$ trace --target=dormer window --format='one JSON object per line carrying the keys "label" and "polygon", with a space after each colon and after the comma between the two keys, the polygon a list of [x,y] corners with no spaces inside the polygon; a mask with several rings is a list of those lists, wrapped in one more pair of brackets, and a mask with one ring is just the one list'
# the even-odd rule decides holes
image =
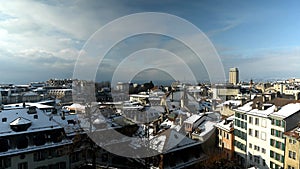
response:
{"label": "dormer window", "polygon": [[2,118],[2,122],[7,122],[7,118]]}
{"label": "dormer window", "polygon": [[22,131],[26,131],[31,125],[31,121],[22,117],[18,117],[17,119],[13,120],[10,124],[11,129],[16,132]]}

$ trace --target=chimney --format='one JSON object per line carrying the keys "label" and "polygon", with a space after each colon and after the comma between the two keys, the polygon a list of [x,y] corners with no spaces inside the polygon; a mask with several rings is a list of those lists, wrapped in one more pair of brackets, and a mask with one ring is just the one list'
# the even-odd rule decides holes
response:
{"label": "chimney", "polygon": [[266,98],[263,94],[262,98],[262,102],[265,103],[266,102]]}
{"label": "chimney", "polygon": [[275,112],[279,111],[281,107],[279,106],[275,106],[274,112]]}
{"label": "chimney", "polygon": [[260,102],[258,101],[257,101],[255,106],[257,106],[254,108],[259,109]]}

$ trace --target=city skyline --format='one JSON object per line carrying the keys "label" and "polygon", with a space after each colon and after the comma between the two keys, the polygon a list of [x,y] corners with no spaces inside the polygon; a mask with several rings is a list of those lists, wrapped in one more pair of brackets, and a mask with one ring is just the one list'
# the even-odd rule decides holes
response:
{"label": "city skyline", "polygon": [[[297,68],[300,63],[299,32],[300,24],[298,20],[300,14],[297,8],[300,2],[294,1],[287,3],[278,1],[266,2],[253,1],[249,2],[233,1],[203,1],[199,2],[195,1],[186,2],[174,1],[166,1],[162,2],[156,1],[147,2],[133,1],[85,1],[27,1],[1,1],[0,12],[0,61],[2,65],[0,69],[1,83],[27,83],[31,81],[44,81],[51,78],[72,78],[75,62],[84,44],[93,33],[106,24],[117,18],[127,15],[140,12],[160,12],[172,14],[187,20],[196,26],[205,33],[214,45],[223,63],[225,73],[232,67],[239,67],[241,80],[258,79],[285,79],[298,76],[300,72]],[[107,60],[105,69],[110,69],[114,61]],[[153,42],[161,43],[166,39],[157,39]],[[107,80],[104,74],[102,80]]]}

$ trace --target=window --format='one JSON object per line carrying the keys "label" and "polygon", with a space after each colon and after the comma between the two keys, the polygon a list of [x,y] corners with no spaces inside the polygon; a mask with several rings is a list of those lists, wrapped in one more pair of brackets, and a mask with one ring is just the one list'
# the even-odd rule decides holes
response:
{"label": "window", "polygon": [[281,137],[282,136],[282,132],[277,130],[275,130],[275,133],[276,137]]}
{"label": "window", "polygon": [[282,127],[285,127],[285,121],[282,121]]}
{"label": "window", "polygon": [[255,118],[255,125],[259,125],[259,119],[257,118]]}
{"label": "window", "polygon": [[44,160],[46,155],[44,151],[37,151],[39,152],[35,152],[34,155],[34,161],[39,161]]}
{"label": "window", "polygon": [[276,126],[281,126],[281,120],[276,120]]}
{"label": "window", "polygon": [[11,167],[11,158],[1,158],[0,161],[0,168],[3,169]]}
{"label": "window", "polygon": [[254,150],[255,150],[259,151],[260,149],[260,147],[256,145],[254,145]]}
{"label": "window", "polygon": [[285,144],[284,143],[280,143],[283,144],[281,146],[281,148],[284,152],[285,148]]}
{"label": "window", "polygon": [[275,135],[275,130],[273,129],[271,129],[271,135]]}
{"label": "window", "polygon": [[271,149],[270,153],[270,157],[272,157],[273,159],[274,155],[274,153]]}
{"label": "window", "polygon": [[7,122],[7,118],[2,118],[2,122]]}
{"label": "window", "polygon": [[258,164],[260,163],[259,157],[258,156],[254,156],[254,162]]}
{"label": "window", "polygon": [[280,148],[280,144],[281,145],[279,141],[276,141],[275,146],[276,148]]}
{"label": "window", "polygon": [[275,124],[275,120],[273,119],[271,119],[271,124],[274,125]]}
{"label": "window", "polygon": [[252,121],[252,117],[249,117],[249,123],[252,123],[253,119]]}
{"label": "window", "polygon": [[257,130],[255,130],[255,137],[257,137],[258,139],[259,135],[259,131]]}
{"label": "window", "polygon": [[267,126],[267,124],[266,119],[262,119],[261,124],[261,126],[266,128]]}
{"label": "window", "polygon": [[250,142],[249,144],[249,148],[252,148],[252,144]]}
{"label": "window", "polygon": [[261,138],[262,140],[266,140],[266,133],[265,132],[261,132]]}
{"label": "window", "polygon": [[275,142],[275,140],[273,139],[270,140],[270,145],[273,146],[274,146]]}
{"label": "window", "polygon": [[275,154],[275,158],[278,162],[280,159],[280,154],[276,153]]}
{"label": "window", "polygon": [[252,136],[253,135],[252,130],[253,129],[249,129],[249,135]]}
{"label": "window", "polygon": [[28,163],[26,162],[22,162],[24,163],[19,163],[18,165],[18,169],[28,169]]}
{"label": "window", "polygon": [[295,169],[295,167],[288,165],[288,169]]}
{"label": "window", "polygon": [[241,121],[241,128],[244,128],[244,123],[245,122]]}
{"label": "window", "polygon": [[228,140],[229,138],[229,134],[227,132],[226,137]]}
{"label": "window", "polygon": [[296,159],[296,152],[290,151],[289,152],[289,158]]}
{"label": "window", "polygon": [[284,156],[281,156],[281,163],[284,163]]}
{"label": "window", "polygon": [[262,153],[266,154],[264,153],[266,153],[266,149],[264,148],[262,148]]}
{"label": "window", "polygon": [[289,139],[289,143],[291,144],[292,143],[292,139]]}

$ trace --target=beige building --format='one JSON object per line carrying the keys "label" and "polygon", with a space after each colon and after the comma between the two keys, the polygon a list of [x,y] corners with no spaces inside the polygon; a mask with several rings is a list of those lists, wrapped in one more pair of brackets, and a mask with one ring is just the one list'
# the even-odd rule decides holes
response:
{"label": "beige building", "polygon": [[51,96],[52,96],[56,98],[61,100],[61,101],[65,103],[68,102],[72,102],[72,89],[52,89],[48,91],[48,95]]}
{"label": "beige building", "polygon": [[285,141],[285,157],[284,168],[289,169],[296,169],[300,168],[300,126],[298,123],[298,127],[284,133]]}
{"label": "beige building", "polygon": [[229,83],[234,84],[234,85],[238,84],[239,80],[239,72],[238,68],[230,68],[229,73]]}

